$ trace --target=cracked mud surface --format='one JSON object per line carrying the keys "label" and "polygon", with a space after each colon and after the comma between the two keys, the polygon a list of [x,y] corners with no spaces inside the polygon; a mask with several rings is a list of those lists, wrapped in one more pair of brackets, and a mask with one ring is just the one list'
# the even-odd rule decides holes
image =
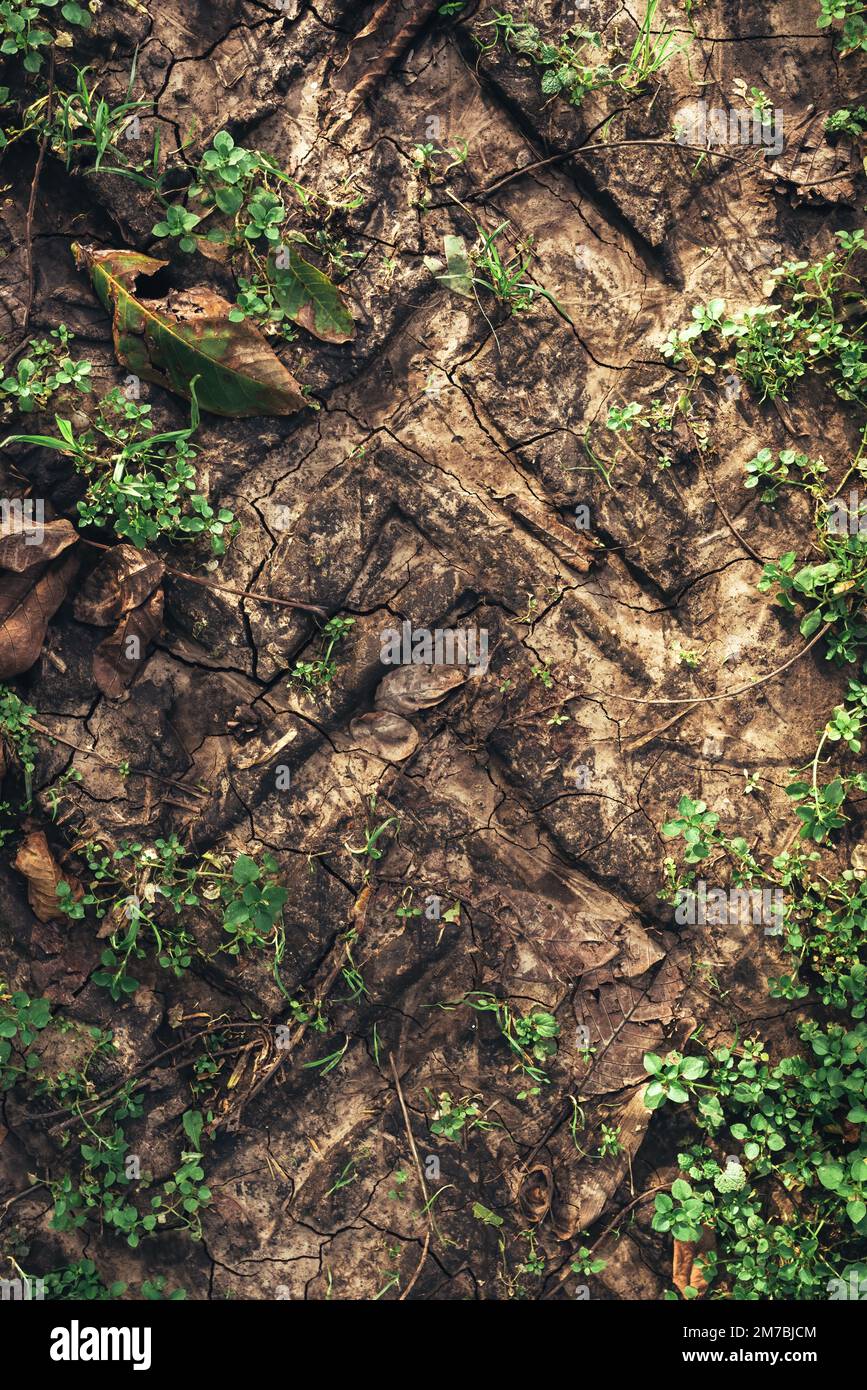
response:
{"label": "cracked mud surface", "polygon": [[[359,332],[342,347],[300,338],[279,353],[318,406],[288,419],[202,419],[199,464],[211,496],[234,511],[243,528],[211,579],[241,591],[297,598],[354,619],[333,684],[310,695],[287,680],[294,664],[320,652],[319,622],[308,614],[168,579],[163,633],[124,700],[100,697],[90,673],[98,633],[61,606],[23,689],[60,744],[40,746],[34,815],[58,850],[90,838],[177,834],[196,850],[272,851],[289,892],[283,980],[291,994],[329,982],[340,934],[354,921],[365,992],[353,1001],[338,975],[328,997],[329,1028],[282,1057],[273,1040],[287,1003],[265,964],[247,958],[175,978],[143,963],[139,993],[117,1006],[90,980],[102,946],[86,923],[38,924],[8,863],[0,876],[0,964],[14,986],[51,998],[71,1019],[113,1027],[122,1053],[100,1079],[105,1088],[211,1018],[254,1022],[248,1070],[230,1058],[217,1087],[202,1242],[162,1233],[132,1252],[109,1231],[51,1232],[49,1198],[35,1189],[7,1211],[6,1229],[46,1270],[87,1254],[111,1282],[164,1274],[195,1299],[353,1298],[470,1299],[574,1297],[568,1259],[611,1227],[592,1298],[658,1299],[670,1285],[670,1243],[651,1229],[647,1204],[616,1226],[634,1198],[674,1176],[679,1125],[642,1109],[643,1054],[681,1046],[700,1024],[709,1043],[754,1029],[785,1040],[792,1006],[765,993],[780,950],[756,928],[677,927],[659,897],[666,846],[658,830],[684,792],[701,797],[771,850],[788,839],[787,769],[809,758],[839,684],[817,652],[739,698],[693,704],[691,698],[748,686],[798,653],[803,639],[755,588],[762,561],[806,541],[810,509],[790,498],[773,518],[742,488],[744,464],[763,446],[851,456],[857,432],[825,394],[784,406],[709,390],[701,404],[715,447],[701,462],[684,424],[672,440],[674,466],[659,473],[643,438],[627,436],[612,487],[588,463],[581,440],[615,402],[677,394],[678,373],[659,356],[660,339],[710,297],[758,303],[768,265],[821,253],[835,228],[857,225],[851,170],[792,156],[708,160],[640,144],[515,172],[580,145],[609,115],[608,141],[652,141],[704,90],[728,92],[737,76],[777,94],[796,142],[851,96],[828,35],[815,30],[815,0],[701,6],[693,46],[662,72],[654,100],[590,100],[579,110],[541,96],[535,74],[503,54],[479,59],[468,22],[438,23],[430,6],[406,6],[387,33],[427,11],[374,91],[356,108],[349,98],[384,39],[354,40],[372,6],[164,3],[102,6],[85,48],[107,91],[123,92],[136,46],[140,93],[152,99],[168,153],[192,130],[196,149],[226,127],[314,188],[351,182],[363,194],[343,233],[361,256],[345,288]],[[135,186],[112,176],[73,177],[47,159],[33,229],[36,333],[66,321],[95,365],[100,390],[122,382],[106,314],[70,257],[71,240],[154,252],[150,213]],[[573,322],[541,298],[521,317],[450,294],[424,266],[450,232],[473,238],[471,212],[533,238],[533,273]],[[381,633],[406,621],[427,629],[475,626],[488,632],[490,668],[478,679],[435,668],[396,693],[380,660]],[[531,1095],[490,1014],[440,1006],[479,990],[555,1015],[562,1032],[547,1084]],[[190,1103],[185,1068],[150,1068],[142,1117],[129,1125],[130,1146],[159,1178],[177,1161],[177,1119]],[[0,1203],[62,1163],[58,1133],[12,1098],[4,1106]],[[32,165],[12,152],[2,219],[0,327],[9,340],[23,307],[23,216]],[[431,1136],[429,1122],[440,1092],[481,1096],[489,1126],[456,1145]],[[412,155],[434,116],[440,144],[466,139],[469,158],[448,182],[425,188]],[[392,1059],[421,1161],[440,1160],[435,1233],[429,1242]],[[456,924],[394,915],[408,889],[462,905]],[[28,455],[28,475],[63,510],[65,465]],[[357,848],[375,822],[398,817],[366,884]],[[176,255],[172,284],[220,283],[220,267]],[[185,403],[150,386],[155,418],[174,429],[187,422]],[[70,766],[79,771],[52,823],[44,791]],[[542,29],[561,30],[566,6],[535,0],[529,8]],[[621,1127],[622,1155],[596,1158],[603,1124]],[[520,1274],[531,1225],[545,1273]],[[325,1074],[309,1063],[347,1042],[340,1065]],[[693,674],[671,656],[675,644],[703,653]],[[630,10],[592,1],[596,26]],[[745,800],[743,768],[759,774],[762,790]],[[579,505],[589,507],[589,531],[572,524]],[[291,788],[276,786],[276,767],[291,769]],[[573,1097],[585,1121],[575,1148]],[[208,790],[193,797],[154,778]],[[155,776],[120,776],[122,761]],[[473,1218],[479,1202],[502,1224]]]}

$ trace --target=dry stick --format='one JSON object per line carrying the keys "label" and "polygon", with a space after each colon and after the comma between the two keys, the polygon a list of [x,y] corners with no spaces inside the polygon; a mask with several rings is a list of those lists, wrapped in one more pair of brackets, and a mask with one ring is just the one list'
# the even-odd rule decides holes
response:
{"label": "dry stick", "polygon": [[638,734],[631,739],[627,739],[624,743],[624,748],[627,753],[632,754],[637,752],[643,747],[685,717],[697,707],[697,702],[693,702],[686,708],[680,710],[661,725],[645,733]]}
{"label": "dry stick", "polygon": [[172,576],[205,588],[222,591],[243,598],[309,612],[324,619],[328,617],[327,610],[321,606],[300,601],[284,599],[251,591],[241,590],[221,584],[207,581],[178,570],[167,567],[164,572]]}
{"label": "dry stick", "polygon": [[33,223],[38,188],[50,131],[54,96],[54,80],[55,52],[53,44],[50,53],[49,86],[44,128],[40,142],[38,154],[31,185],[25,225],[25,244],[27,275],[27,297],[22,325],[22,334],[26,337],[31,316],[35,292],[35,278],[33,260]]}
{"label": "dry stick", "polygon": [[[716,505],[731,533],[757,563],[763,565],[764,561],[740,532],[736,529],[730,516],[720,498],[710,471],[707,467],[699,447],[698,451],[699,465],[708,484]],[[693,429],[691,431],[698,446],[698,442]]]}
{"label": "dry stick", "polygon": [[682,144],[676,142],[663,140],[637,140],[590,143],[553,155],[520,167],[471,195],[474,199],[484,197],[523,175],[563,160],[567,160],[595,150],[609,149],[633,146],[652,146],[688,150],[735,162],[740,162],[737,157],[704,147]]}
{"label": "dry stick", "polygon": [[[749,691],[775,678],[806,654],[829,630],[831,623],[826,623],[801,650],[772,672],[742,687],[712,695],[661,699],[649,699],[622,695],[595,687],[586,687],[595,693],[629,703],[649,706],[686,704],[695,705],[731,698]],[[568,697],[567,703],[574,699],[581,699],[580,695]]]}
{"label": "dry stick", "polygon": [[[107,765],[115,766],[115,763],[97,750],[84,748],[66,739],[34,720],[30,720],[30,727],[36,732],[87,756],[92,756]],[[203,792],[174,779],[164,777],[153,772],[141,769],[130,769],[130,775],[146,777],[177,788],[193,796],[208,797],[209,793]]]}
{"label": "dry stick", "polygon": [[407,1136],[415,1165],[428,1222],[428,1227],[419,1261],[413,1275],[398,1301],[404,1301],[412,1290],[422,1270],[430,1247],[432,1228],[432,1219],[426,1185],[417,1150],[394,1058],[393,1052],[390,1056],[390,1063]]}
{"label": "dry stick", "polygon": [[[165,573],[208,589],[230,593],[236,596],[285,607],[305,610],[325,619],[329,616],[327,610],[321,606],[296,600],[283,599],[273,596],[245,590],[241,590],[222,584],[206,580],[182,571],[169,567],[164,567]],[[84,544],[108,552],[115,547],[80,537]]]}
{"label": "dry stick", "polygon": [[[416,6],[416,12],[398,31],[382,51],[372,59],[368,68],[355,87],[345,94],[347,106],[343,114],[335,120],[326,132],[326,138],[332,141],[337,131],[349,122],[369,95],[388,75],[393,64],[410,45],[420,31],[437,10],[437,0],[426,0]],[[363,32],[369,35],[382,27],[389,10],[396,7],[391,0],[384,0]]]}

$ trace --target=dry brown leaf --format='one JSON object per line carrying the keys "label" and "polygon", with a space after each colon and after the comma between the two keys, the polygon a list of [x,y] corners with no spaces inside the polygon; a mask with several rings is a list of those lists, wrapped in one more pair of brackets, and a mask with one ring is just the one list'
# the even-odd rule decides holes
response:
{"label": "dry brown leaf", "polygon": [[704,1227],[699,1242],[674,1240],[672,1280],[682,1296],[686,1297],[686,1288],[695,1289],[697,1297],[702,1297],[710,1285],[702,1271],[701,1255],[716,1248],[716,1235],[710,1228]]}
{"label": "dry brown leaf", "polygon": [[65,598],[70,583],[77,569],[78,561],[74,554],[68,553],[44,566],[34,567],[20,573],[10,572],[0,576],[0,681],[27,671],[39,656],[49,621]]}
{"label": "dry brown leaf", "polygon": [[120,698],[131,683],[146,657],[148,645],[161,629],[163,612],[163,593],[159,588],[143,604],[126,614],[114,632],[100,643],[93,654],[93,676],[100,690],[110,698]]}
{"label": "dry brown leaf", "polygon": [[47,562],[78,541],[78,533],[68,520],[58,519],[42,523],[37,527],[24,522],[21,531],[0,537],[0,568],[21,573],[38,564]]}
{"label": "dry brown leaf", "polygon": [[28,834],[22,842],[11,866],[26,878],[28,901],[35,916],[43,923],[55,920],[64,920],[64,914],[59,907],[56,889],[59,882],[67,882],[75,899],[81,898],[83,891],[75,876],[61,871],[51,852],[44,831],[33,831]]}
{"label": "dry brown leaf", "polygon": [[157,557],[128,543],[122,543],[111,548],[84,582],[74,602],[74,614],[77,620],[99,626],[107,626],[117,622],[121,616],[143,604],[161,581],[164,573],[164,565]]}

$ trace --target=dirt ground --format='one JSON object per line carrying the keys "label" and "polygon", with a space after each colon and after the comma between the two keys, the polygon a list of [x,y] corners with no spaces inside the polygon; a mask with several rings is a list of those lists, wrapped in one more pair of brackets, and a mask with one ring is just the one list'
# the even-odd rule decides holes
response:
{"label": "dirt ground", "polygon": [[[760,303],[768,266],[823,254],[837,229],[859,226],[865,185],[852,146],[824,140],[827,112],[854,104],[864,68],[840,60],[811,0],[712,0],[663,8],[684,46],[639,93],[593,92],[579,109],[541,92],[537,74],[505,47],[483,54],[472,37],[487,7],[441,16],[433,4],[103,2],[76,47],[107,96],[122,97],[137,52],[136,96],[154,101],[142,132],[161,131],[163,160],[195,158],[219,130],[268,153],[305,186],[359,194],[335,225],[356,259],[341,288],[357,326],[353,341],[331,344],[303,334],[276,351],[308,393],[308,407],[287,417],[223,418],[203,410],[197,467],[212,501],[233,511],[242,529],[216,567],[198,550],[162,547],[165,563],[206,583],[166,575],[163,621],[131,686],[113,699],[95,686],[91,659],[106,631],[76,619],[73,598],[101,553],[77,548],[79,572],[18,689],[58,741],[40,740],[28,828],[44,830],[57,862],[81,876],[80,845],[175,835],[196,854],[273,854],[288,894],[280,987],[265,957],[222,957],[176,977],[150,959],[137,963],[138,992],[116,1002],[91,979],[105,944],[89,920],[39,922],[7,844],[0,869],[0,974],[76,1023],[113,1029],[116,1048],[93,1072],[99,1093],[139,1074],[142,1113],[127,1123],[129,1149],[160,1182],[176,1168],[191,1102],[209,1114],[201,1240],[161,1230],[135,1248],[97,1219],[65,1232],[52,1231],[49,1181],[65,1171],[68,1126],[18,1090],[6,1094],[0,1129],[0,1205],[4,1251],[37,1273],[91,1258],[106,1284],[164,1277],[193,1299],[655,1300],[671,1288],[671,1238],[652,1229],[649,1192],[671,1184],[688,1122],[643,1107],[644,1054],[761,1031],[772,1050],[788,1041],[803,1005],[767,997],[766,977],[780,972],[780,944],[757,927],[680,926],[660,896],[668,847],[659,830],[685,793],[703,799],[764,851],[789,841],[788,769],[808,760],[842,683],[816,648],[768,684],[753,686],[804,646],[796,625],[755,589],[763,561],[809,544],[810,506],[794,493],[771,516],[743,486],[744,465],[761,448],[794,448],[834,463],[857,449],[857,424],[818,388],[776,405],[734,385],[701,393],[696,420],[714,442],[702,455],[683,419],[664,442],[672,465],[660,468],[654,431],[607,435],[617,462],[609,481],[583,448],[616,404],[677,398],[681,376],[659,345],[699,302]],[[34,147],[9,148],[0,213],[0,332],[13,347],[28,300],[28,243],[35,269],[30,334],[68,324],[101,392],[124,382],[106,311],[71,255],[71,242],[171,256],[164,284],[232,293],[225,265],[160,249],[146,193],[121,176],[71,169],[49,148],[27,234]],[[463,297],[441,281],[444,239],[506,223],[511,238],[532,240],[532,282],[548,291],[517,315],[483,292]],[[750,146],[700,161],[667,137],[698,100],[726,107],[737,79],[768,93],[785,115],[786,146],[778,156]],[[382,664],[383,633],[402,625],[486,633],[488,668]],[[536,1085],[480,995],[555,1016],[560,1033]],[[634,34],[636,6],[532,0],[525,11],[545,34],[576,23]],[[253,591],[352,618],[331,682],[308,688],[290,673],[322,654],[322,616],[238,595]],[[6,464],[65,515],[76,497],[66,459],[17,445]],[[225,1049],[211,1087],[190,1094],[192,1049],[153,1058],[216,1023]],[[476,1102],[483,1120],[452,1140],[431,1130],[443,1094]],[[142,385],[160,427],[184,427],[190,407],[170,391]],[[76,1027],[46,1042],[51,1073],[75,1066]],[[447,173],[413,154],[425,142],[467,151]],[[324,1028],[299,1027],[287,998],[322,1001]],[[588,1278],[569,1271],[580,1245],[606,1261]],[[568,157],[604,125],[605,149]],[[744,696],[699,703],[694,698],[751,686]],[[603,1126],[619,1132],[618,1152],[605,1152]],[[701,653],[693,670],[676,653]]]}

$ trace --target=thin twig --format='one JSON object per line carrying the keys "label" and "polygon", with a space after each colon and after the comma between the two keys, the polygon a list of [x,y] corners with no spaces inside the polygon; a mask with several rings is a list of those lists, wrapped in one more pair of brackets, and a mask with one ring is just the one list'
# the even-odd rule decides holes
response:
{"label": "thin twig", "polygon": [[471,195],[475,199],[485,197],[517,178],[554,163],[572,158],[598,150],[637,146],[652,146],[687,150],[735,162],[740,162],[737,157],[701,146],[689,145],[667,140],[645,140],[637,139],[611,142],[589,142],[584,145],[533,162],[523,166],[502,177]]}
{"label": "thin twig", "polygon": [[[44,726],[35,720],[31,720],[29,725],[34,731],[84,755],[94,757],[106,765],[116,766],[115,761],[107,757],[95,749],[84,748],[72,742]],[[140,776],[152,779],[167,785],[173,786],[193,796],[208,798],[209,794],[174,779],[168,778],[147,770],[132,768],[129,776]]]}
{"label": "thin twig", "polygon": [[[648,1197],[662,1191],[668,1191],[669,1184],[660,1184],[646,1190],[621,1209],[589,1249],[588,1257],[594,1253],[600,1245],[630,1211]],[[570,1266],[563,1274],[553,1288],[543,1295],[543,1298],[549,1298],[560,1289],[575,1272]]]}
{"label": "thin twig", "polygon": [[[701,704],[736,697],[760,686],[774,679],[806,654],[829,630],[832,624],[826,623],[801,650],[773,671],[755,681],[741,687],[711,695],[661,699],[663,698],[650,699],[623,695],[610,691],[604,691],[597,687],[587,687],[587,689],[601,695],[628,703],[651,706],[658,705]],[[567,697],[565,704],[574,699],[580,699],[581,695]]]}
{"label": "thin twig", "polygon": [[33,261],[33,224],[37,193],[50,132],[54,95],[55,50],[52,44],[50,55],[48,96],[44,126],[31,185],[25,224],[25,259],[27,270],[27,296],[22,324],[22,335],[26,336],[31,316],[35,292],[35,277]]}
{"label": "thin twig", "polygon": [[[207,580],[164,565],[164,573],[197,585],[206,588],[229,593],[242,598],[310,612],[324,619],[328,618],[328,611],[321,606],[297,600],[285,599],[252,591],[238,589],[216,582]],[[83,544],[108,552],[112,550],[113,546],[80,537]]]}
{"label": "thin twig", "polygon": [[423,1206],[429,1222],[420,1258],[412,1277],[404,1290],[400,1295],[398,1301],[405,1301],[420,1275],[428,1254],[433,1226],[433,1219],[430,1211],[428,1194],[423,1172],[411,1127],[408,1113],[393,1054],[390,1053],[390,1064],[406,1132],[417,1174],[423,1200]]}

